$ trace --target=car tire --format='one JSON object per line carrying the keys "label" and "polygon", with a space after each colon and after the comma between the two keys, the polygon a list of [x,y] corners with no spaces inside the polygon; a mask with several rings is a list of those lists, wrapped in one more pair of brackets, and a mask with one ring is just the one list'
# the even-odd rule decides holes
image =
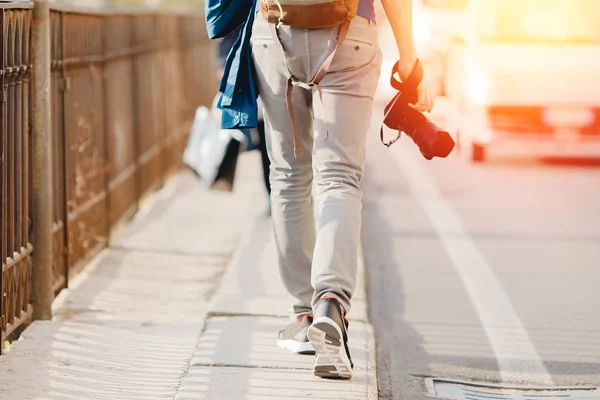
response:
{"label": "car tire", "polygon": [[474,143],[472,145],[472,150],[471,157],[473,162],[476,163],[481,163],[485,161],[486,157],[486,147],[480,144]]}

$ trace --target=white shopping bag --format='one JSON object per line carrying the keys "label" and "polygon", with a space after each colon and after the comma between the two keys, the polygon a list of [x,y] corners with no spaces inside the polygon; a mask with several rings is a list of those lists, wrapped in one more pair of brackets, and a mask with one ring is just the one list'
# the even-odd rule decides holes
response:
{"label": "white shopping bag", "polygon": [[238,153],[245,143],[245,138],[241,131],[233,130],[221,130],[220,125],[220,112],[213,103],[212,111],[202,106],[197,109],[191,132],[183,156],[183,163],[187,166],[207,184],[209,188],[214,188],[217,180],[221,179],[223,174],[228,175],[224,178],[229,182],[224,187],[220,186],[218,188],[224,190],[232,190],[233,180]]}

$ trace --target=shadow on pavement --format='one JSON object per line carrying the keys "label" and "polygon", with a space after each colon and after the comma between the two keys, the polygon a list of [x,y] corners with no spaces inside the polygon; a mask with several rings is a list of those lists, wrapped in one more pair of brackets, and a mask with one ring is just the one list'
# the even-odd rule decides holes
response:
{"label": "shadow on pavement", "polygon": [[[376,201],[378,195],[384,193],[395,195],[407,195],[409,190],[408,185],[393,172],[397,168],[388,155],[379,158],[376,168],[368,169],[363,189],[365,193],[365,203],[363,213],[363,229],[362,233],[368,284],[369,317],[374,327],[377,346],[377,366],[379,383],[380,399],[395,399],[397,393],[405,393],[407,398],[420,398],[424,391],[421,378],[409,375],[409,368],[418,370],[425,375],[429,375],[429,356],[424,347],[424,339],[404,317],[405,309],[403,302],[396,300],[404,298],[403,285],[393,252],[395,233],[388,220],[389,216],[383,215]],[[398,358],[398,353],[389,351],[399,347],[407,352]],[[396,303],[383,305],[379,302],[394,299]]]}

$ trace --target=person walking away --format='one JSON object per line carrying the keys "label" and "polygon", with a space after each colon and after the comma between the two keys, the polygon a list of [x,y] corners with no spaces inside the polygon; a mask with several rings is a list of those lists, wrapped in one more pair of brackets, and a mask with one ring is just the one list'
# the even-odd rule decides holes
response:
{"label": "person walking away", "polygon": [[[284,0],[261,0],[257,5],[262,11],[254,16],[251,47],[259,98],[263,105],[267,148],[271,160],[272,216],[281,277],[291,299],[291,323],[279,334],[278,345],[299,353],[316,352],[314,375],[327,378],[351,378],[353,365],[348,345],[348,314],[356,285],[362,202],[361,183],[365,161],[366,142],[382,60],[375,17],[374,0],[353,0],[307,1],[308,6]],[[382,0],[385,12],[392,25],[400,56],[400,69],[402,79],[410,74],[417,59],[412,33],[412,0]],[[320,23],[336,13],[326,10],[328,5],[339,11],[339,6],[348,7],[347,22],[317,29],[293,26],[293,17]],[[430,86],[425,79],[419,88],[419,101],[412,106],[421,111],[429,111],[434,106]],[[312,193],[313,180],[315,184],[318,208],[316,222]]]}
{"label": "person walking away", "polygon": [[[258,134],[258,140],[257,147],[261,154],[261,158],[263,181],[269,198],[271,194],[271,189],[269,177],[270,173],[270,162],[267,154],[265,133],[264,120],[262,117],[262,110],[259,110],[258,117],[258,121],[256,130]],[[239,36],[242,27],[239,27],[221,39],[218,45],[218,56],[219,68],[217,73],[220,80],[223,75],[225,63],[228,56],[235,42]],[[264,214],[270,215],[271,213],[270,201]],[[247,137],[251,137],[253,135],[246,135]]]}

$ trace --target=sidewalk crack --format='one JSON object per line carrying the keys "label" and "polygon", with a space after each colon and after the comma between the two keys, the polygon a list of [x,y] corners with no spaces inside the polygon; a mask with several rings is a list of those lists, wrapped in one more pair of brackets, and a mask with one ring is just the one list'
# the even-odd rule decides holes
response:
{"label": "sidewalk crack", "polygon": [[295,367],[269,366],[263,366],[239,364],[213,363],[193,363],[190,367],[197,367],[220,368],[232,368],[255,369],[282,370],[295,371],[311,371],[313,367]]}
{"label": "sidewalk crack", "polygon": [[209,311],[206,318],[227,317],[245,317],[268,318],[275,318],[273,319],[288,318],[284,315],[262,314],[258,313],[236,312],[229,312],[213,311]]}

